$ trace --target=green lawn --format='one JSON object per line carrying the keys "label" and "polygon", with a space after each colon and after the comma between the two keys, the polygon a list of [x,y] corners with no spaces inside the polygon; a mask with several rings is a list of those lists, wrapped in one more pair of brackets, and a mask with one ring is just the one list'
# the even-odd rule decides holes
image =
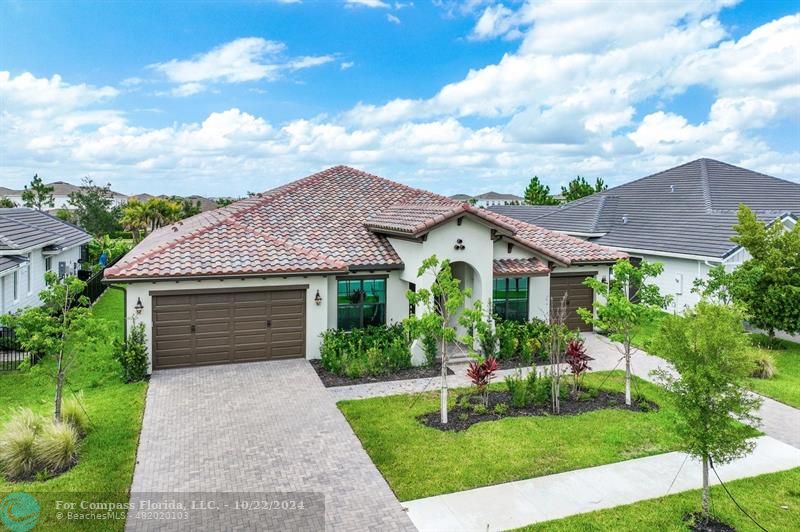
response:
{"label": "green lawn", "polygon": [[[574,416],[513,417],[477,424],[462,432],[446,432],[424,426],[415,419],[417,415],[438,410],[438,391],[415,396],[406,395],[340,402],[339,406],[370,456],[399,498],[403,501],[615,462],[674,450],[678,446],[674,427],[676,416],[666,399],[666,392],[656,386],[637,379],[637,386],[645,396],[663,407],[657,412],[636,412],[606,409]],[[623,373],[617,372],[605,382],[604,388],[623,390]],[[607,374],[598,373],[587,375],[586,385],[598,385]],[[453,401],[457,393],[450,393]]]}
{"label": "green lawn", "polygon": [[757,347],[752,348],[754,352],[769,352],[775,360],[776,374],[772,379],[749,379],[750,387],[756,392],[800,409],[800,344],[787,341],[779,340],[783,349],[776,349],[768,350]]}
{"label": "green lawn", "polygon": [[[750,349],[754,355],[760,352],[770,353],[775,360],[776,376],[771,379],[749,379],[750,388],[758,393],[795,407],[800,408],[800,344],[782,340],[775,340],[783,349],[765,349],[755,345]],[[635,329],[632,334],[632,343],[645,351],[649,351],[650,342],[657,332],[661,321],[666,314],[661,314],[643,324]],[[760,335],[752,335],[755,341]]]}
{"label": "green lawn", "polygon": [[[10,483],[0,480],[0,498],[4,492],[23,491],[37,496],[41,503],[47,498],[66,492],[98,492],[108,494],[107,498],[116,501],[126,501],[132,477],[143,411],[146,383],[125,384],[120,381],[118,364],[111,359],[111,345],[107,344],[87,346],[67,375],[73,391],[83,391],[85,405],[94,427],[83,441],[78,464],[69,471],[53,479],[37,482]],[[54,387],[51,375],[54,370],[53,360],[49,357],[27,371],[0,373],[0,425],[12,415],[15,407],[29,407],[48,416],[52,414]],[[110,322],[115,335],[123,336],[123,295],[120,290],[108,289],[93,307],[93,314]],[[56,521],[52,512],[47,512],[48,505],[42,504],[43,511],[37,528],[65,530],[64,524]],[[109,523],[105,522],[88,523],[84,521],[73,528],[83,530],[122,530],[124,522]]]}
{"label": "green lawn", "polygon": [[[649,530],[685,532],[687,528],[682,521],[683,515],[700,510],[700,492],[696,490],[646,501],[542,523],[519,529],[526,532],[543,531],[552,532],[629,531],[634,532]],[[749,478],[725,484],[735,498],[764,528],[773,532],[797,530],[800,516],[800,468],[788,471]],[[712,504],[715,515],[741,532],[760,530],[744,515],[739,511],[721,487],[712,487]]]}

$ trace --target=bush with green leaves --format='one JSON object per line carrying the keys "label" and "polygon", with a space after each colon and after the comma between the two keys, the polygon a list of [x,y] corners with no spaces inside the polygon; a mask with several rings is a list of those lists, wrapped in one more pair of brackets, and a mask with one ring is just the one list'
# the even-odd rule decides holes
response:
{"label": "bush with green leaves", "polygon": [[438,354],[438,343],[436,337],[425,333],[421,338],[421,342],[426,361],[426,366],[432,367],[435,365]]}
{"label": "bush with green leaves", "polygon": [[546,354],[545,349],[548,343],[549,330],[546,322],[535,318],[527,322],[519,322],[511,320],[504,320],[499,317],[495,317],[496,327],[496,335],[498,342],[497,358],[501,360],[520,359],[527,365],[545,358]]}
{"label": "bush with green leaves", "polygon": [[140,381],[145,379],[147,375],[148,363],[148,355],[144,324],[134,322],[131,327],[127,339],[122,340],[118,339],[114,342],[113,356],[120,364],[122,368],[122,375],[123,381],[127,383]]}
{"label": "bush with green leaves", "polygon": [[388,326],[373,326],[349,331],[330,329],[322,333],[321,360],[323,368],[335,374],[355,378],[366,376],[384,375],[402,369],[411,367],[410,343],[402,325],[395,324]]}
{"label": "bush with green leaves", "polygon": [[533,368],[524,378],[519,371],[515,374],[509,375],[505,378],[505,383],[508,390],[511,395],[511,406],[518,408],[523,408],[534,404],[547,402],[549,399],[549,393],[551,382],[548,377],[539,377]]}

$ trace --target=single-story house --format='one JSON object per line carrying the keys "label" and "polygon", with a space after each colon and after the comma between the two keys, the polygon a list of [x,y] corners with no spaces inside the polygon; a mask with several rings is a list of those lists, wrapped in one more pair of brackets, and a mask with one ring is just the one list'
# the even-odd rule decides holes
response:
{"label": "single-story house", "polygon": [[[52,193],[53,197],[53,205],[44,207],[52,211],[63,208],[69,208],[70,194],[81,191],[81,186],[62,181],[56,181],[45,184],[53,189]],[[4,187],[0,187],[0,197],[5,197],[9,199],[18,206],[24,205],[22,198],[23,189],[9,189]],[[128,199],[127,195],[112,191],[112,197],[113,205],[117,206],[124,205]]]}
{"label": "single-story house", "polygon": [[44,275],[46,271],[56,271],[62,276],[77,273],[82,255],[82,247],[91,240],[91,236],[72,224],[62,221],[44,212],[26,208],[0,208],[0,314],[12,312],[25,307],[41,304],[38,295],[45,286]]}
{"label": "single-story house", "polygon": [[569,293],[569,325],[587,329],[574,310],[591,306],[594,294],[581,283],[588,276],[607,278],[610,264],[623,257],[624,253],[344,166],[337,166],[216,210],[203,213],[153,232],[115,265],[105,270],[106,281],[126,284],[126,319],[144,324],[151,353],[151,369],[298,357],[319,358],[320,334],[330,327],[343,329],[398,322],[419,309],[410,308],[405,292],[430,286],[433,276],[417,274],[423,260],[432,255],[451,260],[455,276],[474,292],[471,299],[493,304],[495,312],[510,319],[548,318],[550,298]]}
{"label": "single-story house", "polygon": [[794,226],[800,216],[800,184],[784,180],[715,160],[703,158],[654,174],[560,206],[499,206],[490,208],[494,212],[626,252],[632,257],[664,264],[664,273],[655,280],[662,292],[673,296],[673,310],[680,312],[697,303],[699,296],[691,291],[696,279],[705,279],[709,270],[720,263],[731,269],[748,258],[746,251],[732,242],[739,204],[744,204],[751,208],[762,221],[783,223],[788,227]]}
{"label": "single-story house", "polygon": [[452,199],[463,202],[469,203],[477,207],[485,208],[498,205],[510,205],[519,204],[524,202],[524,198],[513,194],[490,191],[474,196],[463,194],[457,194],[449,197]]}

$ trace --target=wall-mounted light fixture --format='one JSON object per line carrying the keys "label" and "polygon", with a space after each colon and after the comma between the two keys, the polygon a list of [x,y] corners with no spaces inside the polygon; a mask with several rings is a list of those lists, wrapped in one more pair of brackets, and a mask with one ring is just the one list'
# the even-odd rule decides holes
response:
{"label": "wall-mounted light fixture", "polygon": [[321,305],[322,302],[322,298],[320,294],[319,290],[317,290],[316,293],[314,300],[317,306]]}
{"label": "wall-mounted light fixture", "polygon": [[141,314],[143,310],[144,307],[141,298],[137,298],[137,301],[134,307],[135,310],[137,314]]}

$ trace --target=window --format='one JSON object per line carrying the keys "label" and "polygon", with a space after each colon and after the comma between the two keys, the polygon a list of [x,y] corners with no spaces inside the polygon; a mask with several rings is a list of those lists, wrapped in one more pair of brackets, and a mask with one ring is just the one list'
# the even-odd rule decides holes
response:
{"label": "window", "polygon": [[14,271],[13,276],[13,299],[15,302],[18,301],[19,297],[19,278],[18,271]]}
{"label": "window", "polygon": [[386,278],[377,279],[340,279],[337,283],[337,325],[339,329],[347,330],[374,325],[383,325],[386,321]]}
{"label": "window", "polygon": [[52,257],[46,257],[45,260],[45,271],[47,272],[51,271],[52,267]]}
{"label": "window", "polygon": [[529,283],[529,278],[494,278],[493,299],[494,313],[504,319],[518,321],[528,321],[528,315]]}

